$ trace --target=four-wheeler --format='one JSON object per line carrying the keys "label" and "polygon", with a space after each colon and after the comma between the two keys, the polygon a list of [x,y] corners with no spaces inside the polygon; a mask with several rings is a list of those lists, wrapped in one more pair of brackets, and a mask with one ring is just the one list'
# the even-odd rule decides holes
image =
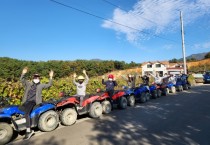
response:
{"label": "four-wheeler", "polygon": [[161,92],[160,91],[159,92],[155,84],[153,82],[153,84],[149,86],[150,92],[152,98],[155,99],[161,95],[162,94],[157,94]]}
{"label": "four-wheeler", "polygon": [[[19,132],[26,130],[26,120],[24,114],[25,114],[24,111],[21,110],[21,106],[13,105],[6,107],[0,109],[0,144],[5,144],[9,142],[12,138],[14,131]],[[41,131],[48,132],[53,130],[58,126],[59,122],[59,117],[56,111],[55,110],[55,105],[50,103],[41,103],[43,104],[36,105],[33,109],[30,115],[31,119],[31,128],[38,127]]]}
{"label": "four-wheeler", "polygon": [[167,96],[168,92],[167,89],[168,91],[167,85],[163,83],[161,84],[156,84],[157,91],[157,95],[158,97],[163,96]]}
{"label": "four-wheeler", "polygon": [[135,100],[134,93],[134,89],[133,88],[129,88],[125,86],[123,86],[124,92],[125,92],[124,96],[126,97],[128,104],[128,106],[132,106],[131,107],[135,105]]}
{"label": "four-wheeler", "polygon": [[85,96],[81,106],[78,104],[80,104],[80,100],[78,96],[74,95],[75,96],[66,96],[62,99],[56,104],[56,109],[59,113],[61,123],[64,125],[68,126],[73,124],[76,122],[77,118],[78,115],[89,114],[89,116],[93,118],[97,118],[101,116],[102,114],[102,107],[101,103],[97,100],[100,96],[96,95],[87,95]]}
{"label": "four-wheeler", "polygon": [[[99,90],[98,93],[99,91],[99,96],[98,101],[100,101],[102,105],[104,115],[105,114],[106,114],[110,113],[114,106],[117,105],[118,108],[122,109],[126,109],[128,104],[130,104],[132,103],[130,102],[131,103],[127,102],[131,99],[127,99],[129,100],[127,100],[126,95],[125,91],[115,91],[112,97],[112,99],[110,99],[109,94],[105,91],[103,91]],[[130,96],[127,96],[128,98],[130,98]]]}
{"label": "four-wheeler", "polygon": [[167,84],[167,93],[175,93],[176,92],[176,88],[174,84],[170,82]]}
{"label": "four-wheeler", "polygon": [[180,91],[186,90],[190,89],[190,85],[188,81],[187,80],[188,76],[183,74],[182,76],[178,77],[177,78],[176,85],[175,85],[177,90]]}
{"label": "four-wheeler", "polygon": [[150,100],[150,91],[149,86],[147,86],[143,84],[140,85],[140,86],[134,89],[134,92],[135,100],[139,102],[144,103],[149,100]]}

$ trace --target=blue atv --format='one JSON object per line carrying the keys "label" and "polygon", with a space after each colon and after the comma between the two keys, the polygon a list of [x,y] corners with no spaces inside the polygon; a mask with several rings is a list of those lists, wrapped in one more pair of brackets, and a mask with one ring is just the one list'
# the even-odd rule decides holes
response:
{"label": "blue atv", "polygon": [[190,85],[187,79],[188,79],[188,76],[184,74],[182,76],[177,78],[176,87],[178,91],[181,91],[190,89]]}
{"label": "blue atv", "polygon": [[[0,109],[0,144],[5,144],[9,142],[12,138],[13,134],[15,131],[20,133],[22,131],[26,130],[26,120],[24,116],[25,113],[21,110],[21,106],[13,105],[6,107]],[[37,127],[42,131],[48,132],[54,130],[58,125],[59,121],[59,117],[57,113],[55,111],[55,105],[50,103],[42,103],[44,104],[37,105],[34,107],[30,115],[31,119],[31,128],[33,128]]]}
{"label": "blue atv", "polygon": [[143,84],[141,85],[140,86],[140,87],[135,88],[134,91],[135,100],[139,102],[144,103],[149,100],[150,100],[151,95],[150,97],[150,91],[149,86]]}
{"label": "blue atv", "polygon": [[161,96],[161,92],[157,90],[157,88],[155,84],[153,84],[149,86],[150,93],[152,98],[155,99]]}
{"label": "blue atv", "polygon": [[127,98],[128,106],[134,106],[135,104],[134,90],[133,88],[129,88],[125,86],[123,86],[123,87],[125,94],[124,96]]}
{"label": "blue atv", "polygon": [[170,82],[167,84],[167,93],[175,93],[176,92],[176,88],[174,84]]}

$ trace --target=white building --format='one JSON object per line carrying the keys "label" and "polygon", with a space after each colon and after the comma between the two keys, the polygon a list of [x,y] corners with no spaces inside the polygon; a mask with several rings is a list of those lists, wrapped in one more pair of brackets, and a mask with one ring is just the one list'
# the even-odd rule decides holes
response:
{"label": "white building", "polygon": [[150,62],[146,62],[142,64],[142,75],[145,75],[147,73],[151,73],[156,74],[154,73],[159,72],[160,76],[164,76],[162,75],[166,73],[169,74],[179,74],[183,72],[184,71],[183,66],[183,64],[177,63],[170,63],[167,61],[153,61],[155,62],[148,61]]}

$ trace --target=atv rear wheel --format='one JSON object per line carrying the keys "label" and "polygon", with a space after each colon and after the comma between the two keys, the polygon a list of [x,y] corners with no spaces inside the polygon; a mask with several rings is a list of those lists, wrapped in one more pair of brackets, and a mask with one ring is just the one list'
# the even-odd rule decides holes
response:
{"label": "atv rear wheel", "polygon": [[13,135],[13,128],[7,123],[2,122],[1,124],[0,122],[0,144],[4,144],[8,143],[11,139]]}
{"label": "atv rear wheel", "polygon": [[161,97],[161,90],[159,89],[157,89],[157,97]]}
{"label": "atv rear wheel", "polygon": [[164,88],[162,92],[163,97],[164,96],[167,96],[168,90],[167,92],[168,88]]}
{"label": "atv rear wheel", "polygon": [[120,98],[119,101],[119,108],[122,109],[126,109],[127,107],[127,103],[128,105],[127,100],[124,96]]}
{"label": "atv rear wheel", "polygon": [[77,119],[77,111],[76,113],[75,109],[71,108],[67,108],[63,110],[60,116],[61,123],[64,125],[69,126],[75,123]]}
{"label": "atv rear wheel", "polygon": [[104,100],[106,101],[104,101],[101,103],[102,107],[102,112],[105,114],[107,114],[111,112],[112,107],[110,101]]}
{"label": "atv rear wheel", "polygon": [[48,111],[42,114],[39,119],[38,123],[38,127],[41,131],[48,132],[53,130],[58,126],[59,120],[59,119],[58,115],[55,111],[52,110]]}
{"label": "atv rear wheel", "polygon": [[188,90],[189,86],[188,88],[188,84],[184,84],[186,85],[183,85],[183,89],[186,90]]}
{"label": "atv rear wheel", "polygon": [[176,93],[176,89],[173,85],[171,88],[171,93]]}
{"label": "atv rear wheel", "polygon": [[157,90],[155,90],[151,92],[152,98],[156,99],[158,97],[157,92]]}
{"label": "atv rear wheel", "polygon": [[177,90],[180,92],[184,91],[183,90],[183,89],[182,85],[179,85]]}
{"label": "atv rear wheel", "polygon": [[147,92],[145,95],[146,97],[146,101],[149,101],[151,97],[150,95],[151,94]]}
{"label": "atv rear wheel", "polygon": [[141,97],[140,100],[141,103],[145,103],[147,99],[146,98],[146,93],[143,92],[140,97]]}
{"label": "atv rear wheel", "polygon": [[129,106],[133,107],[135,104],[135,99],[134,95],[131,95],[127,97],[128,105]]}
{"label": "atv rear wheel", "polygon": [[95,102],[91,105],[90,112],[89,113],[90,117],[95,118],[97,118],[101,116],[103,111],[102,106],[99,102]]}

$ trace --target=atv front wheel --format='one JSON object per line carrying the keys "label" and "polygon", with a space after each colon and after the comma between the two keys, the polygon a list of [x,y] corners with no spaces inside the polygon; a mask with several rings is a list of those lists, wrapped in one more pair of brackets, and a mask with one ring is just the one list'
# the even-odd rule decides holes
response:
{"label": "atv front wheel", "polygon": [[128,105],[129,106],[133,107],[135,104],[135,99],[134,95],[131,95],[127,97]]}
{"label": "atv front wheel", "polygon": [[77,111],[76,113],[75,109],[69,108],[67,108],[63,110],[60,116],[61,123],[64,125],[69,126],[75,123],[77,119]]}
{"label": "atv front wheel", "polygon": [[141,103],[145,103],[147,99],[146,98],[146,93],[143,92],[140,97],[141,97],[140,100]]}
{"label": "atv front wheel", "polygon": [[127,103],[128,105],[127,100],[124,96],[120,98],[119,101],[119,108],[122,109],[126,109],[127,107]]}
{"label": "atv front wheel", "polygon": [[99,102],[95,102],[91,105],[90,112],[89,113],[90,117],[95,118],[97,118],[101,116],[103,111],[102,106]]}
{"label": "atv front wheel", "polygon": [[102,104],[102,109],[104,114],[107,114],[111,112],[112,107],[110,101],[104,100],[106,101],[104,101],[100,104]]}
{"label": "atv front wheel", "polygon": [[171,88],[171,93],[176,93],[176,89],[173,85]]}
{"label": "atv front wheel", "polygon": [[59,119],[58,115],[55,111],[52,110],[48,111],[42,114],[39,119],[38,123],[38,127],[41,131],[48,132],[53,130],[58,126],[59,120]]}
{"label": "atv front wheel", "polygon": [[11,126],[7,123],[2,123],[4,122],[0,123],[0,144],[4,144],[8,143],[11,139],[13,135],[13,130]]}

